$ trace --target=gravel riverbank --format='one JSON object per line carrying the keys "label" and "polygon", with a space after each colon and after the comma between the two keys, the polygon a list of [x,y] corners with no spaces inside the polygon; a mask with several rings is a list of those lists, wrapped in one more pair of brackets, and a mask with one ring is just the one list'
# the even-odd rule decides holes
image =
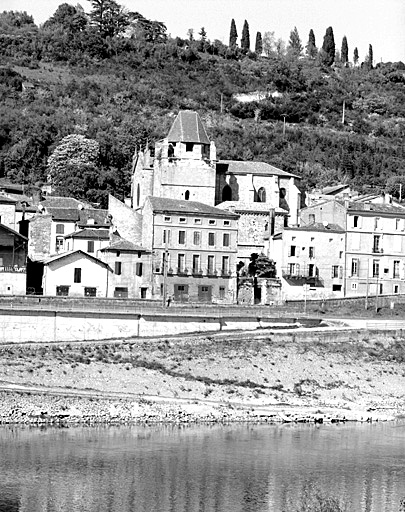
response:
{"label": "gravel riverbank", "polygon": [[391,419],[405,414],[405,341],[401,334],[355,331],[337,336],[330,333],[291,334],[261,330],[254,332],[127,340],[108,342],[42,345],[12,345],[0,347],[0,423],[27,423],[32,424],[55,423],[147,423],[166,422],[177,423],[246,421],[255,422],[328,421],[378,421]]}

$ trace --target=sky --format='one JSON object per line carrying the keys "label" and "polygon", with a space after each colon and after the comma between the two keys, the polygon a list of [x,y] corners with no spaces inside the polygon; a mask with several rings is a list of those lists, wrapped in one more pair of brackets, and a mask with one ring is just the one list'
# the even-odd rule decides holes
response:
{"label": "sky", "polygon": [[[368,53],[369,44],[373,46],[374,63],[405,60],[405,0],[122,0],[117,2],[132,11],[138,12],[147,18],[164,22],[171,36],[186,38],[188,30],[192,27],[197,39],[200,28],[204,27],[210,40],[218,39],[228,45],[231,19],[235,19],[239,40],[241,35],[244,19],[248,21],[252,50],[257,32],[275,31],[275,36],[288,41],[291,30],[296,26],[304,46],[307,42],[310,29],[314,30],[317,46],[321,47],[326,30],[330,25],[333,29],[336,47],[340,51],[343,36],[347,37],[349,49],[349,59],[352,60],[354,47],[358,48],[359,55],[361,62]],[[4,10],[23,10],[34,16],[35,24],[40,24],[47,20],[64,1],[75,5],[79,2],[87,13],[91,10],[90,0],[34,0],[30,2],[26,0],[0,0],[0,12]]]}

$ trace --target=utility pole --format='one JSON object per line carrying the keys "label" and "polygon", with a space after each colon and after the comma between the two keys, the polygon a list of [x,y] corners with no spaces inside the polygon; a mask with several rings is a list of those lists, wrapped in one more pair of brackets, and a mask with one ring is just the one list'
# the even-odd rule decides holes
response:
{"label": "utility pole", "polygon": [[287,114],[281,114],[283,118],[283,138],[285,137],[286,121]]}
{"label": "utility pole", "polygon": [[345,122],[345,100],[343,101],[342,114],[342,124],[346,123]]}
{"label": "utility pole", "polygon": [[376,282],[376,286],[375,303],[375,311],[377,314],[378,310],[378,297],[379,293],[378,289],[379,283],[378,284],[379,277],[377,276]]}
{"label": "utility pole", "polygon": [[223,112],[223,93],[221,93],[220,106],[220,111],[222,115]]}
{"label": "utility pole", "polygon": [[365,306],[365,310],[369,309],[368,308],[368,303],[369,285],[369,269],[367,274],[366,289]]}

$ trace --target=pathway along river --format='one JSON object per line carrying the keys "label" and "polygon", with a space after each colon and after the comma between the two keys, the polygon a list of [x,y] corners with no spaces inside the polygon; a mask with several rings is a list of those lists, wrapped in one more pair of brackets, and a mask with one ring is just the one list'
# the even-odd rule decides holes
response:
{"label": "pathway along river", "polygon": [[345,500],[351,512],[398,512],[400,499],[405,495],[405,422],[331,425],[273,425],[82,427],[58,428],[0,427],[0,512],[90,512],[101,511],[134,512],[212,512],[274,512],[303,510],[302,499],[308,491],[313,496],[316,491]]}

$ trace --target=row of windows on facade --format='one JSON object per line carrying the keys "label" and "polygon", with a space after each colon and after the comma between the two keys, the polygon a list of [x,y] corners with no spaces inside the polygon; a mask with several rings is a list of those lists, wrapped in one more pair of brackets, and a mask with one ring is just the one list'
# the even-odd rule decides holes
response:
{"label": "row of windows on facade", "polygon": [[[74,283],[81,283],[82,279],[82,269],[80,268],[74,268],[74,280],[73,278]],[[143,263],[138,262],[135,266],[135,275],[139,277],[143,276]],[[117,276],[122,274],[122,262],[117,261],[115,264],[114,268],[114,272]]]}
{"label": "row of windows on facade", "polygon": [[[305,265],[301,265],[297,263],[289,263],[286,270],[286,274],[290,276],[309,277],[319,277],[320,273],[319,268],[314,264]],[[341,279],[343,276],[343,267],[340,265],[331,265],[331,277]]]}
{"label": "row of windows on facade", "polygon": [[[379,230],[384,227],[388,228],[387,221],[394,226],[396,231],[405,231],[405,219],[396,218],[394,219],[383,219],[380,217],[374,217],[374,230]],[[353,228],[361,228],[362,226],[363,217],[358,215],[354,215],[352,224]],[[385,222],[382,221],[385,220]]]}
{"label": "row of windows on facade", "polygon": [[[381,262],[377,259],[372,259],[371,274],[374,278],[385,276],[383,277],[390,277],[390,268],[385,267],[382,276],[381,273]],[[360,273],[360,260],[357,258],[352,258],[351,263],[351,277],[359,277]],[[393,260],[391,276],[394,279],[400,279],[400,270],[401,260]],[[369,264],[367,261],[367,269]]]}
{"label": "row of windows on facade", "polygon": [[[188,222],[188,218],[186,217],[178,217],[178,222],[182,224],[186,224]],[[208,224],[209,226],[217,225],[217,220],[215,219],[209,219]],[[194,218],[194,224],[197,225],[202,225],[202,219],[200,218]],[[164,218],[164,222],[171,223],[173,219],[171,216],[165,216]],[[228,220],[224,220],[223,222],[223,226],[230,226],[230,221]]]}
{"label": "row of windows on facade", "polygon": [[[187,272],[191,262],[192,272],[202,272],[201,261],[201,256],[198,254],[192,255],[192,259],[186,258],[186,254],[177,254],[177,272]],[[221,266],[217,269],[216,263],[216,259],[215,255],[208,255],[206,261],[206,268],[209,273],[213,273],[219,269],[222,273],[229,273],[229,256],[222,256],[221,261]],[[170,255],[163,254],[162,265],[162,269],[164,269],[167,261],[167,269],[172,271],[172,263]],[[155,269],[160,271],[160,269]]]}
{"label": "row of windows on facade", "polygon": [[[200,231],[193,231],[193,245],[200,246],[202,242],[202,235]],[[186,245],[187,238],[186,231],[180,230],[178,233],[178,245]],[[172,238],[171,234],[171,230],[163,230],[163,234],[162,239],[163,244],[170,244]],[[210,232],[209,231],[207,240],[209,246],[216,246],[216,233]],[[229,247],[230,243],[230,233],[223,233],[222,240],[222,246]]]}
{"label": "row of windows on facade", "polygon": [[[211,299],[212,297],[217,295],[219,299],[225,299],[226,295],[226,287],[224,286],[215,287],[211,285],[202,285],[198,286],[197,291],[196,297],[192,297],[189,291],[189,285],[185,284],[173,284],[173,296],[174,300],[187,301],[194,298],[198,300],[202,298]],[[162,282],[160,289],[161,296],[163,297],[164,293],[164,286]]]}
{"label": "row of windows on facade", "polygon": [[[128,287],[115,287],[114,292],[114,297],[123,298],[128,298]],[[69,296],[69,290],[70,286],[66,285],[61,285],[56,287],[56,296]],[[85,287],[83,292],[85,297],[97,297],[97,287]],[[147,299],[147,287],[141,287],[139,290],[139,298],[143,299]]]}

